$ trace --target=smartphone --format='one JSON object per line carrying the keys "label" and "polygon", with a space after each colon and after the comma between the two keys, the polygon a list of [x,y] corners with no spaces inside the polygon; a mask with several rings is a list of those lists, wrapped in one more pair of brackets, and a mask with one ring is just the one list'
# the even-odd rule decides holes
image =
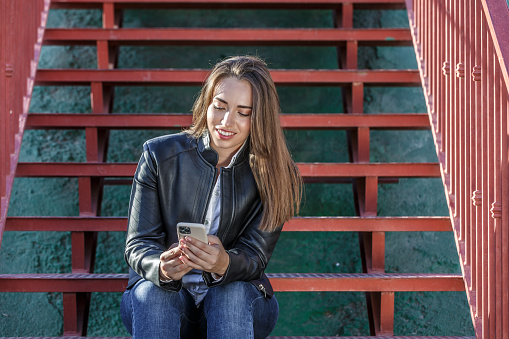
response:
{"label": "smartphone", "polygon": [[197,223],[179,222],[177,225],[177,230],[179,239],[186,237],[184,236],[189,236],[208,244],[207,234],[205,225]]}

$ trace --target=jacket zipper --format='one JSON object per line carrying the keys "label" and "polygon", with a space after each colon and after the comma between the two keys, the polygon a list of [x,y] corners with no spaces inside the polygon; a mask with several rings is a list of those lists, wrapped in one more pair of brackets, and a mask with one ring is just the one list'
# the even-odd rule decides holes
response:
{"label": "jacket zipper", "polygon": [[267,292],[264,286],[260,283],[259,286],[258,285],[260,291],[263,292],[263,293],[266,299],[267,297]]}
{"label": "jacket zipper", "polygon": [[[202,224],[204,224],[206,216],[206,215],[211,198],[213,191],[215,183],[215,179],[217,171],[218,171],[217,168],[214,168],[213,178],[212,183],[209,187],[209,190],[206,203],[205,208],[202,214],[201,221]],[[216,179],[219,180],[220,180],[220,178]]]}
{"label": "jacket zipper", "polygon": [[[228,224],[226,229],[220,235],[219,231],[219,226],[218,228],[218,234],[217,234],[220,239],[222,243],[224,243],[225,237],[231,225],[233,219],[233,215],[232,216],[230,216]],[[221,204],[223,204],[223,194],[224,187],[223,182],[221,182]],[[231,168],[231,178],[233,178],[234,174],[234,168]],[[220,227],[222,219],[221,221],[222,210],[220,214],[220,215],[219,225]],[[232,215],[234,212],[234,206],[232,209]],[[233,203],[235,199],[233,199],[232,203],[233,205]],[[233,183],[232,186],[233,188]]]}

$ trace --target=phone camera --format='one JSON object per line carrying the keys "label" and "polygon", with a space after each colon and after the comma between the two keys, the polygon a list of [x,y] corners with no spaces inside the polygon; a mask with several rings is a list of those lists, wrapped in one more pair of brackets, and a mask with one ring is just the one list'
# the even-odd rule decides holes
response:
{"label": "phone camera", "polygon": [[190,234],[191,232],[190,233],[190,228],[187,226],[179,226],[179,232],[182,234]]}

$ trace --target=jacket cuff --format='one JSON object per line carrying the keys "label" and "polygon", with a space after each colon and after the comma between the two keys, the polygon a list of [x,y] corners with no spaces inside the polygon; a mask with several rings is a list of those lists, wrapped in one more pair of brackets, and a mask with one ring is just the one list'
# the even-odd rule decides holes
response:
{"label": "jacket cuff", "polygon": [[152,282],[157,286],[166,290],[173,291],[180,291],[182,284],[181,280],[175,281],[165,282],[161,281],[162,276],[160,276],[159,266],[160,264],[160,253],[149,255],[143,259],[143,270],[145,274],[144,278]]}
{"label": "jacket cuff", "polygon": [[158,286],[163,289],[174,292],[178,292],[181,290],[182,286],[182,280],[174,281],[173,279],[172,281],[166,282],[159,281],[159,285]]}

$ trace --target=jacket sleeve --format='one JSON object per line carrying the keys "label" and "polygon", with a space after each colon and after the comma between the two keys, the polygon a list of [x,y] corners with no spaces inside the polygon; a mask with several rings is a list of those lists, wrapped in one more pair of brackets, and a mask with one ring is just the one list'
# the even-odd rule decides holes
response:
{"label": "jacket sleeve", "polygon": [[259,225],[261,221],[263,209],[261,202],[257,205],[253,212],[246,222],[246,226],[234,243],[232,247],[227,250],[230,258],[230,264],[222,280],[215,281],[209,272],[204,272],[204,279],[209,287],[228,283],[234,281],[247,281],[260,280],[269,261],[281,232],[282,227],[278,227],[274,232],[267,232],[259,230]]}
{"label": "jacket sleeve", "polygon": [[127,263],[138,275],[160,287],[169,290],[178,291],[181,287],[181,281],[174,281],[167,283],[161,283],[159,277],[160,254],[166,250],[165,241],[166,236],[161,216],[158,191],[157,164],[152,155],[146,142],[144,145],[144,151],[140,159],[134,178],[131,194],[128,216],[128,226],[125,253],[125,259]]}

